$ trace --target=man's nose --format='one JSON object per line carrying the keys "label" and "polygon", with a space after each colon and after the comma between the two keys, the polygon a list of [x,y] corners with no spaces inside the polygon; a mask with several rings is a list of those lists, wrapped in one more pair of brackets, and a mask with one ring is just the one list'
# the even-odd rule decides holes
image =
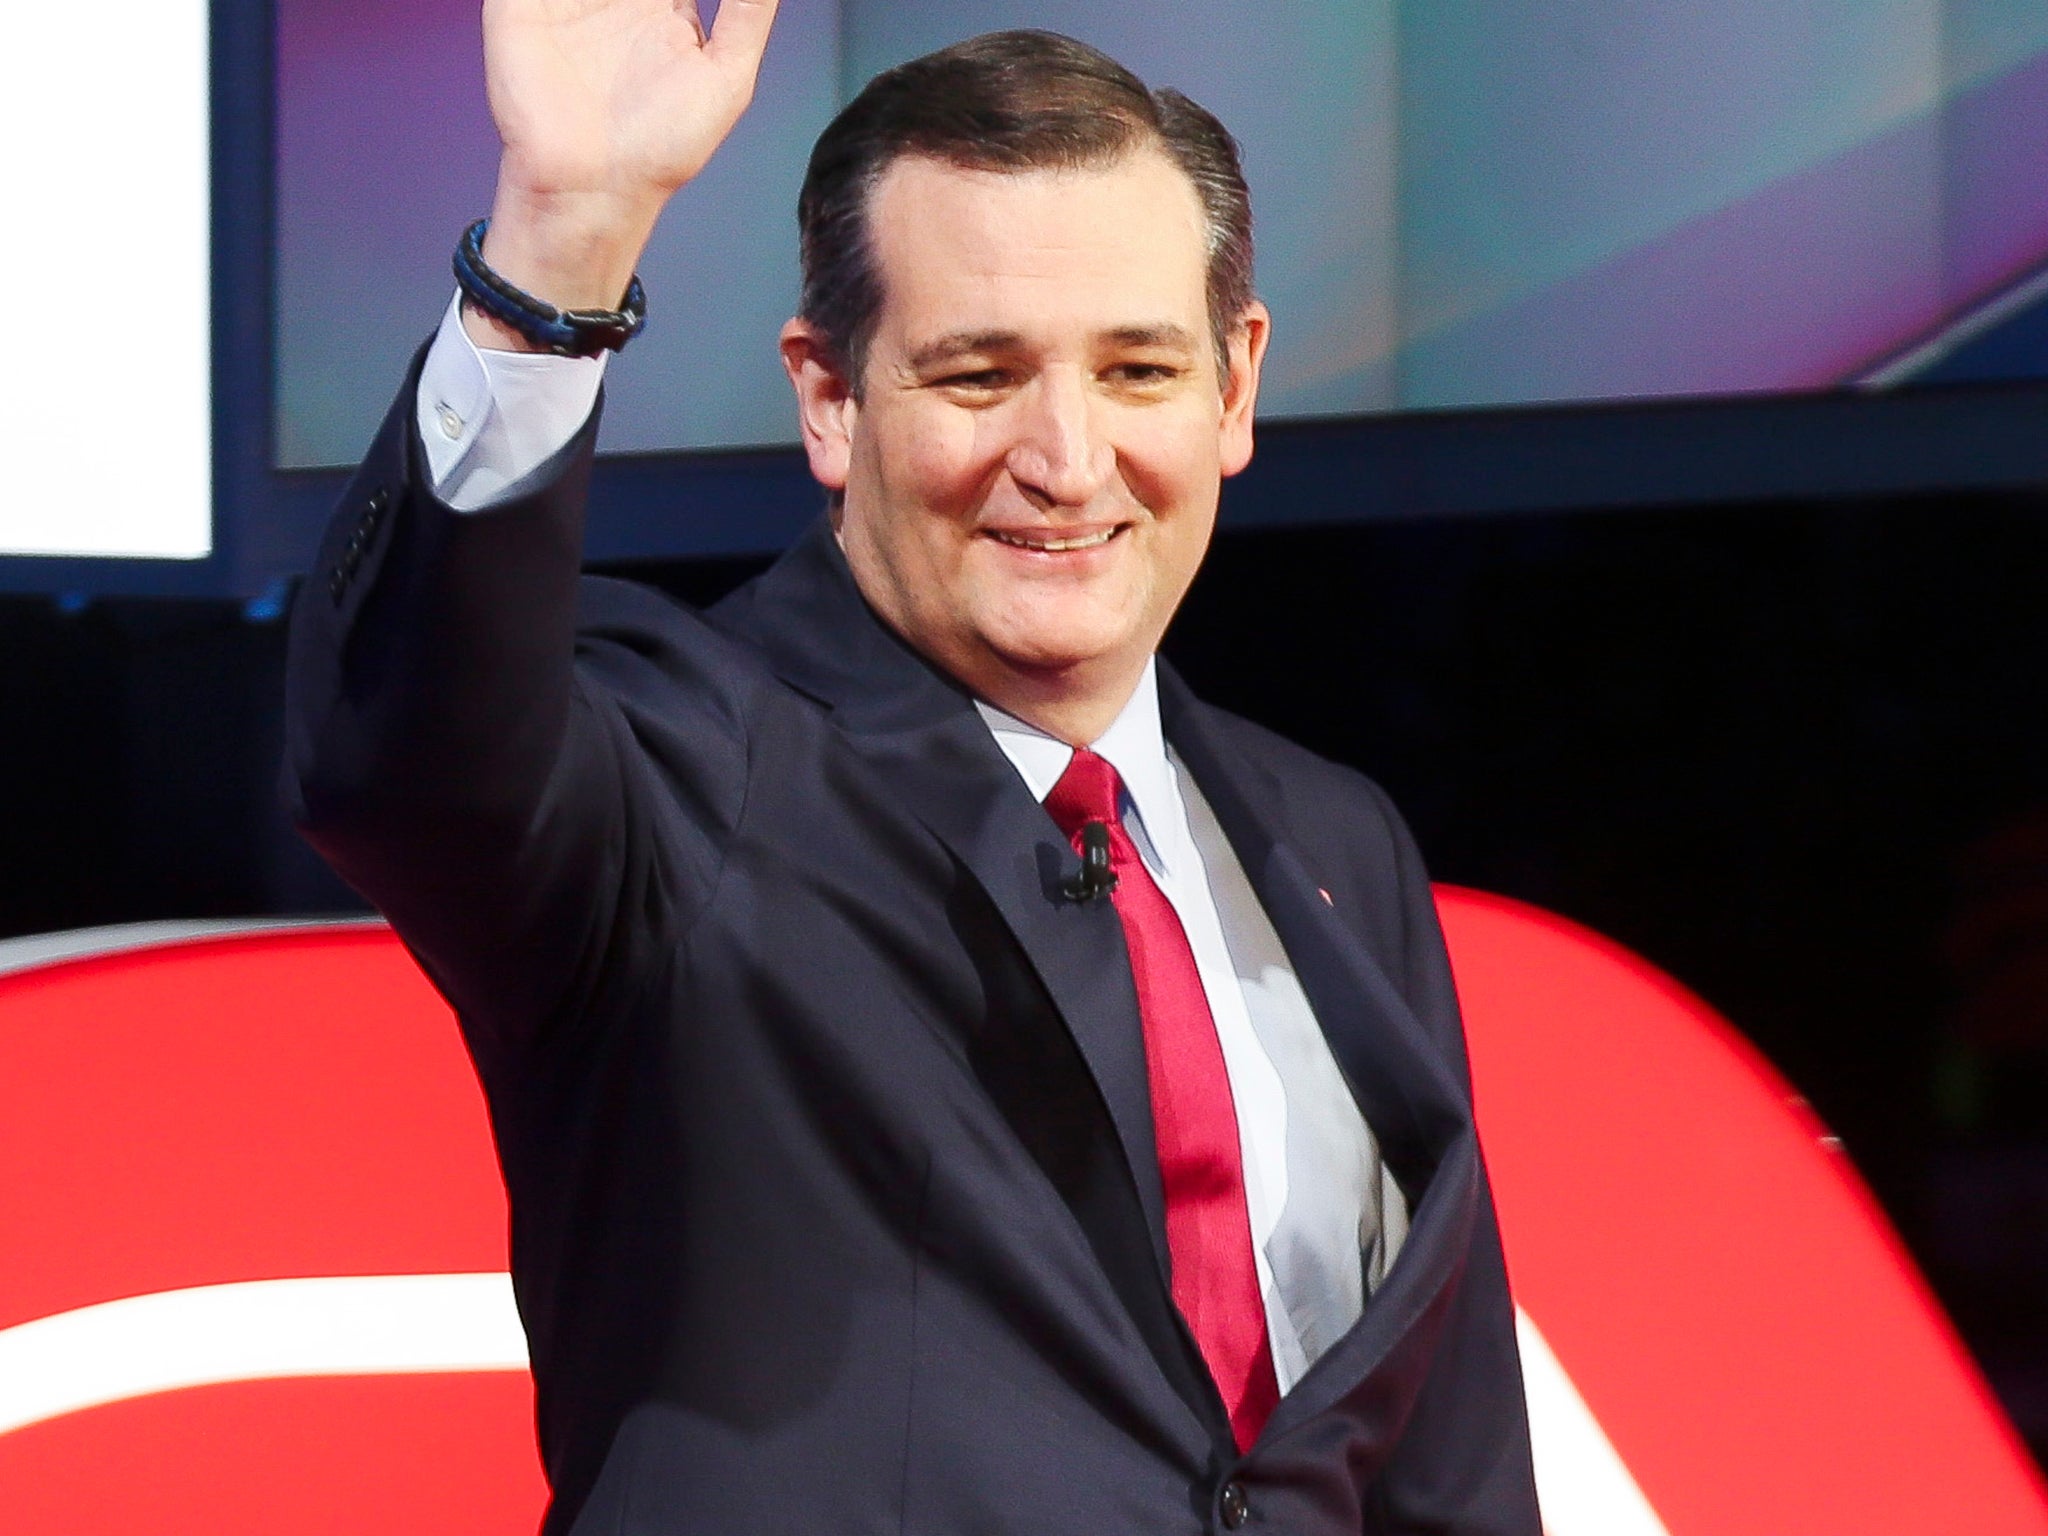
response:
{"label": "man's nose", "polygon": [[1021,488],[1050,505],[1080,506],[1091,500],[1112,475],[1116,456],[1083,381],[1063,371],[1051,370],[1037,377],[1017,402],[1016,437],[1008,456],[1008,469]]}

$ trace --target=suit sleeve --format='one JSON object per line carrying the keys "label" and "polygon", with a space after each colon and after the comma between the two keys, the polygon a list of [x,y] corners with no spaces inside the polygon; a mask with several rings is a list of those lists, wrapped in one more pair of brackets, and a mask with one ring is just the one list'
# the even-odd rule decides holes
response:
{"label": "suit sleeve", "polygon": [[[1467,1261],[1447,1312],[1429,1371],[1396,1451],[1377,1487],[1381,1530],[1417,1536],[1540,1536],[1528,1424],[1513,1308],[1494,1206],[1483,1168]],[[1449,963],[1427,875],[1412,839],[1391,804],[1378,795],[1393,838],[1403,917],[1401,984],[1417,1016],[1433,1031],[1470,1092],[1468,1056]]]}
{"label": "suit sleeve", "polygon": [[[434,500],[414,422],[418,360],[342,501],[294,607],[288,653],[285,800],[303,832],[340,873],[384,912],[464,1019],[474,1048],[501,1049],[568,1026],[636,987],[674,933],[709,898],[744,791],[746,760],[741,689],[701,623],[651,595],[616,586],[592,596],[578,576],[596,416],[534,489],[484,513],[460,514]],[[658,703],[671,749],[657,766],[642,745],[644,710],[634,701]]]}

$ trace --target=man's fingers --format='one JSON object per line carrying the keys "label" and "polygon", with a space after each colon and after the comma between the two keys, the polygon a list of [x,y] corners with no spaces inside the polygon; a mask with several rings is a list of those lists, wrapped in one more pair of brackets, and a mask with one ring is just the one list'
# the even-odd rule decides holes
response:
{"label": "man's fingers", "polygon": [[707,46],[708,51],[724,59],[743,64],[750,70],[758,67],[777,11],[778,0],[721,0]]}

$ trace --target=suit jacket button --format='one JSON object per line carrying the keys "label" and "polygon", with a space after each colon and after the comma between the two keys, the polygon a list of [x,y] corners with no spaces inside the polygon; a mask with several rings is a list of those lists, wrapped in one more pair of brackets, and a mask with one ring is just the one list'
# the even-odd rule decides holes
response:
{"label": "suit jacket button", "polygon": [[1241,1483],[1233,1479],[1225,1484],[1221,1491],[1219,1499],[1219,1511],[1221,1522],[1227,1530],[1235,1531],[1244,1526],[1249,1517],[1249,1502],[1245,1489]]}

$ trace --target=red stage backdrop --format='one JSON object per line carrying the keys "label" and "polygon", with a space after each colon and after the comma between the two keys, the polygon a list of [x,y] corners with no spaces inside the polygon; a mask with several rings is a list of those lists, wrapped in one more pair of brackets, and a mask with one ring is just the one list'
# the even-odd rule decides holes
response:
{"label": "red stage backdrop", "polygon": [[[505,1267],[505,1213],[482,1102],[449,1012],[381,925],[328,925],[134,945],[0,974],[0,1532],[53,1536],[342,1536],[504,1536],[533,1530],[545,1497],[532,1446],[530,1390]],[[1518,1301],[1546,1526],[1552,1536],[1848,1536],[1966,1530],[1973,1536],[2048,1536],[2048,1495],[1975,1370],[1844,1157],[1786,1085],[1707,1007],[1634,956],[1545,912],[1473,892],[1439,894],[1473,1046],[1476,1094]]]}

